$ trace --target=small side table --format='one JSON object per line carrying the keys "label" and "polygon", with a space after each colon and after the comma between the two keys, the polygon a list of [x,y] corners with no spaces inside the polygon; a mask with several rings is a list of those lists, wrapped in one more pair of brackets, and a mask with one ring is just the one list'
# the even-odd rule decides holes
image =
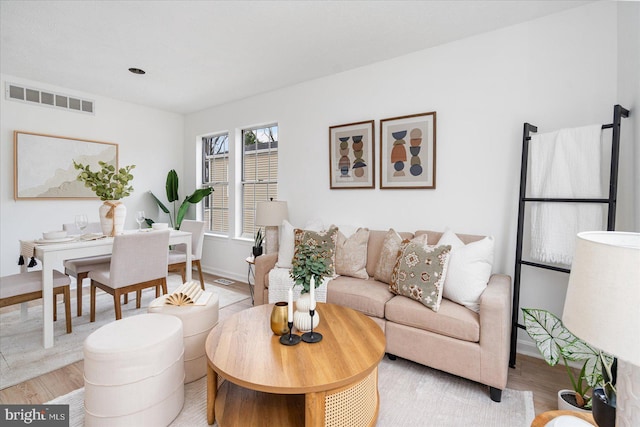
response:
{"label": "small side table", "polygon": [[[254,256],[250,256],[245,259],[248,265],[247,282],[249,286],[250,293],[252,301],[252,306],[254,303],[254,293],[255,275],[254,268],[255,264],[255,260]],[[253,282],[252,284],[252,280],[253,278]]]}
{"label": "small side table", "polygon": [[565,410],[554,410],[545,412],[536,416],[531,425],[531,427],[543,427],[549,422],[553,419],[559,416],[564,415],[570,415],[580,419],[588,422],[595,426],[598,426],[595,422],[591,413],[582,413],[577,411]]}

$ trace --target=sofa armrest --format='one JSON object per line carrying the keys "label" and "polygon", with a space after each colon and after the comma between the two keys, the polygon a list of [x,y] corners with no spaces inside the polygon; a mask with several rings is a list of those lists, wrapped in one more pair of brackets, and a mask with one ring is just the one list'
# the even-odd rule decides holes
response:
{"label": "sofa armrest", "polygon": [[505,389],[507,381],[510,342],[511,322],[511,277],[503,274],[495,274],[490,277],[488,284],[480,299],[480,328],[481,370],[484,383],[499,389]]}
{"label": "sofa armrest", "polygon": [[278,257],[278,253],[272,253],[270,254],[264,254],[255,258],[255,274],[254,297],[254,304],[255,306],[267,303],[264,299],[265,292],[267,288],[268,273],[275,267]]}

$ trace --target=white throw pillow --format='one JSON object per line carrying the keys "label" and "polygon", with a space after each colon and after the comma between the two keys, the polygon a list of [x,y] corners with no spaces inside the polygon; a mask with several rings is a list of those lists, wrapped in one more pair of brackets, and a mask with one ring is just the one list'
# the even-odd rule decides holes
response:
{"label": "white throw pillow", "polygon": [[[296,227],[290,224],[287,220],[283,220],[282,226],[280,228],[280,235],[278,255],[278,259],[276,263],[276,267],[290,269],[292,268],[292,261],[295,249],[295,242],[294,231]],[[315,219],[310,221],[305,225],[304,229],[318,232],[323,230],[323,226],[322,221]]]}
{"label": "white throw pillow", "polygon": [[443,297],[460,304],[474,311],[479,313],[479,300],[486,287],[491,275],[494,252],[494,239],[490,236],[478,241],[470,243],[465,245],[451,229],[446,229],[437,245],[450,245],[452,248],[443,291]]}

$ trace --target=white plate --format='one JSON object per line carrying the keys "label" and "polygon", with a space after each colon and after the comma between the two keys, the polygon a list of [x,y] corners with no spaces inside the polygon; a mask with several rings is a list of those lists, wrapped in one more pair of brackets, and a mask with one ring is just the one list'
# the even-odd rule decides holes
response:
{"label": "white plate", "polygon": [[555,418],[545,425],[545,427],[592,427],[591,423],[588,422],[576,417],[569,415],[562,415]]}
{"label": "white plate", "polygon": [[68,242],[72,241],[76,239],[76,237],[64,237],[66,238],[52,239],[38,239],[34,241],[35,243],[40,244],[48,244],[59,243]]}

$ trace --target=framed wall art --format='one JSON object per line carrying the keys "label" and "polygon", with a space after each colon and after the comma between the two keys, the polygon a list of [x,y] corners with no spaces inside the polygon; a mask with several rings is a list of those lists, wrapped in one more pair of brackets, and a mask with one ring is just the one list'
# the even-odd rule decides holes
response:
{"label": "framed wall art", "polygon": [[97,195],[81,182],[76,180],[78,173],[73,164],[74,161],[90,166],[93,171],[99,170],[98,161],[103,161],[118,167],[118,145],[114,143],[102,142],[66,137],[32,133],[20,131],[14,131],[14,199],[95,199]]}
{"label": "framed wall art", "polygon": [[360,122],[329,127],[330,169],[330,189],[352,189],[375,188],[374,127],[374,120]]}
{"label": "framed wall art", "polygon": [[436,189],[436,112],[423,113],[380,120],[380,189],[386,189],[402,188],[407,189]]}

